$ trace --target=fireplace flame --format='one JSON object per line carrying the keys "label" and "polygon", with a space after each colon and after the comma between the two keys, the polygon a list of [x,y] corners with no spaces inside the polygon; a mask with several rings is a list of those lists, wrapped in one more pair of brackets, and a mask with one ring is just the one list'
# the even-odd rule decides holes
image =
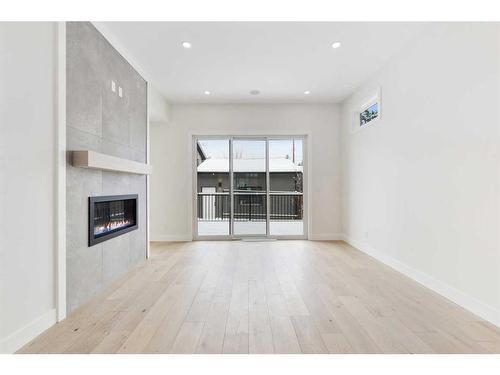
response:
{"label": "fireplace flame", "polygon": [[121,220],[119,221],[115,221],[106,223],[105,225],[99,226],[94,227],[94,235],[99,235],[105,233],[121,228],[126,227],[132,224],[130,220]]}

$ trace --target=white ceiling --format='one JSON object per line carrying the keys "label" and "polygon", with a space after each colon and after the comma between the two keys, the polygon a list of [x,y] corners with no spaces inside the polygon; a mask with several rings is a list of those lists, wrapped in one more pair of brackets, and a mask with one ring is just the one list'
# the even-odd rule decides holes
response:
{"label": "white ceiling", "polygon": [[[140,67],[154,87],[173,103],[297,103],[338,102],[342,100],[407,44],[432,24],[421,23],[289,22],[95,22],[96,26],[113,42],[119,45]],[[342,48],[332,49],[331,43],[338,40],[342,42]],[[191,49],[182,48],[181,41],[188,41],[193,44]],[[257,96],[250,95],[249,90],[259,90],[261,94]],[[211,96],[204,95],[204,90],[210,90]],[[304,95],[304,90],[311,90],[311,95]]]}

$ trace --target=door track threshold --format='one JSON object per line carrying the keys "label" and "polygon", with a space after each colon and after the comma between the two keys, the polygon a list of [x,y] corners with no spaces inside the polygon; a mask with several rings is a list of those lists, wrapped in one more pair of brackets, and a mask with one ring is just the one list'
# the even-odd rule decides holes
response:
{"label": "door track threshold", "polygon": [[248,242],[264,242],[277,241],[277,239],[273,238],[242,238],[241,241]]}

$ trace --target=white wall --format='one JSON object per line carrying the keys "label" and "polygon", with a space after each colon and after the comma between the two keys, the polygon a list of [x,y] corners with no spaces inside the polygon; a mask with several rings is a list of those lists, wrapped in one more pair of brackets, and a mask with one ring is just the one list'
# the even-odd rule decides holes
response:
{"label": "white wall", "polygon": [[151,85],[149,85],[148,95],[148,99],[149,121],[152,123],[164,123],[169,121],[170,117],[170,105],[162,95]]}
{"label": "white wall", "polygon": [[275,105],[171,105],[171,121],[167,124],[152,124],[151,129],[151,161],[155,171],[151,177],[151,240],[188,240],[192,238],[191,192],[190,187],[192,175],[189,138],[191,133],[238,134],[246,132],[265,135],[311,133],[310,185],[315,189],[311,197],[309,238],[326,239],[337,238],[340,230],[339,177],[339,111],[337,105],[314,105],[279,104]]}
{"label": "white wall", "polygon": [[55,208],[55,65],[56,24],[52,23],[0,23],[0,352],[12,352],[55,322]]}
{"label": "white wall", "polygon": [[[496,24],[456,24],[443,27],[423,36],[376,74],[342,105],[342,214],[343,232],[351,243],[395,267],[467,308],[500,325],[500,246],[499,195],[500,165],[499,149],[500,57],[499,28]],[[378,124],[351,134],[352,110],[379,86],[382,91],[382,118]]]}

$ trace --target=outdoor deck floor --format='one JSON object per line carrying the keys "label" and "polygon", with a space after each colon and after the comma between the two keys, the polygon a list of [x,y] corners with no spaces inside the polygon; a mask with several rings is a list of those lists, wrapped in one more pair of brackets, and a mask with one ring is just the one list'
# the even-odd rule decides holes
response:
{"label": "outdoor deck floor", "polygon": [[[297,220],[293,221],[270,221],[270,235],[282,235],[286,236],[297,235],[303,235],[303,220]],[[198,220],[198,235],[202,236],[219,235],[229,235],[229,221],[212,221]],[[235,234],[247,235],[258,234],[266,234],[266,225],[265,221],[235,221],[234,226]]]}

